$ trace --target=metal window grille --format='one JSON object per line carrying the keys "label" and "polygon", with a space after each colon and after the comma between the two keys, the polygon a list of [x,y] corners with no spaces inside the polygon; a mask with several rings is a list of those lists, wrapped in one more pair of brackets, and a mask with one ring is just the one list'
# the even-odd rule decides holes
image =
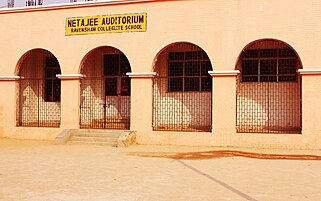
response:
{"label": "metal window grille", "polygon": [[[83,73],[87,76],[81,80],[81,89],[80,122],[80,127],[83,128],[117,129],[130,129],[130,79],[126,74],[127,72],[131,72],[129,61],[124,54],[118,52],[110,53],[110,48],[106,48],[104,54],[104,50],[100,50],[95,53],[88,59],[83,68]],[[103,57],[102,61],[98,60]]]}
{"label": "metal window grille", "polygon": [[241,71],[241,75],[237,77],[237,132],[244,133],[301,133],[301,77],[296,73],[298,68],[301,68],[300,62],[295,52],[285,44],[279,41],[269,40],[265,40],[256,43],[244,50],[236,67]]}
{"label": "metal window grille", "polygon": [[[18,81],[17,86],[18,90],[17,91],[17,126],[30,127],[59,127],[61,119],[60,114],[60,81],[58,78],[54,77],[56,72],[60,72],[59,64],[56,59],[51,57],[47,57],[51,60],[55,60],[54,70],[48,73],[48,68],[53,68],[53,66],[49,67],[47,62],[48,60],[41,56],[41,54],[34,52],[30,57],[35,57],[39,56],[39,62],[32,63],[33,59],[26,59],[21,68],[21,74],[22,78]],[[28,69],[26,66],[30,65],[34,65],[34,69]],[[45,75],[45,77],[37,78],[36,74],[39,73],[38,75]],[[46,62],[41,62],[43,58]]]}
{"label": "metal window grille", "polygon": [[211,91],[212,81],[211,77],[209,76],[208,71],[212,69],[209,59],[204,51],[189,51],[185,52],[169,52],[168,71],[168,92],[183,91]]}
{"label": "metal window grille", "polygon": [[153,130],[164,131],[184,131],[195,132],[200,131],[207,132],[211,131],[212,125],[212,79],[208,73],[212,68],[210,61],[206,53],[196,46],[186,43],[181,43],[170,47],[165,50],[158,56],[155,68],[157,75],[153,80]]}

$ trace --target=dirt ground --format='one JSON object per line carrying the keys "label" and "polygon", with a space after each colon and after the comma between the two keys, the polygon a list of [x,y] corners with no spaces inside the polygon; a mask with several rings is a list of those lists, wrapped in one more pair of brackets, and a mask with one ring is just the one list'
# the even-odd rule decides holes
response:
{"label": "dirt ground", "polygon": [[0,201],[117,201],[148,201],[201,200],[236,201],[240,200],[275,201],[309,200],[314,201],[321,200],[321,150],[306,151],[298,150],[269,150],[247,149],[233,149],[202,147],[152,146],[133,146],[129,148],[117,148],[95,145],[83,145],[73,144],[57,145],[53,142],[39,141],[0,139]]}

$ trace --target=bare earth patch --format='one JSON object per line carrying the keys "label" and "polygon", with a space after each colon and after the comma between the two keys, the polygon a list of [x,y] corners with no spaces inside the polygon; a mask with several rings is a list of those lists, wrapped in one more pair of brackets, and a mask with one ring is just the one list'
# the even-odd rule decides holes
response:
{"label": "bare earth patch", "polygon": [[269,201],[298,200],[321,200],[321,163],[320,159],[321,151],[281,150],[228,149],[205,147],[144,146],[135,146],[123,149],[110,147],[90,145],[56,145],[52,142],[38,141],[0,139],[0,201],[7,201],[114,201],[183,200],[224,200],[228,201],[249,200]]}
{"label": "bare earth patch", "polygon": [[132,153],[129,155],[147,157],[152,157],[167,158],[181,160],[198,160],[213,159],[231,157],[241,157],[258,159],[273,160],[321,160],[321,156],[315,155],[293,154],[268,154],[248,152],[232,150],[221,150],[217,151],[213,151],[197,152],[177,153],[173,153],[151,152],[152,153],[140,152]]}

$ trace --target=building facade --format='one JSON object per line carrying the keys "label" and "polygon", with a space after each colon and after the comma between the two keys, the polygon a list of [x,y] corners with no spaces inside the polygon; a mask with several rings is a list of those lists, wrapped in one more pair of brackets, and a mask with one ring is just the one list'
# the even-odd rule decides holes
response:
{"label": "building facade", "polygon": [[0,91],[0,136],[4,137],[28,139],[53,139],[65,129],[119,129],[136,131],[138,144],[160,144],[210,146],[226,146],[276,148],[321,149],[321,107],[318,102],[321,98],[321,2],[317,0],[310,0],[306,2],[285,0],[281,1],[253,0],[197,0],[192,1],[158,0],[117,0],[7,9],[0,10]]}

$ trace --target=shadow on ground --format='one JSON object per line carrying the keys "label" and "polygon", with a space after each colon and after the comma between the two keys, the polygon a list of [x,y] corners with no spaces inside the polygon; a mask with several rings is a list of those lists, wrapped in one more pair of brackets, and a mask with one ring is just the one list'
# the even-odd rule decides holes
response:
{"label": "shadow on ground", "polygon": [[321,160],[321,156],[315,155],[311,155],[289,154],[271,154],[257,153],[240,151],[228,150],[219,150],[215,151],[191,152],[178,153],[158,152],[133,152],[128,154],[134,156],[147,157],[166,158],[180,160],[199,160],[214,159],[230,157],[241,157],[258,159],[275,160]]}

